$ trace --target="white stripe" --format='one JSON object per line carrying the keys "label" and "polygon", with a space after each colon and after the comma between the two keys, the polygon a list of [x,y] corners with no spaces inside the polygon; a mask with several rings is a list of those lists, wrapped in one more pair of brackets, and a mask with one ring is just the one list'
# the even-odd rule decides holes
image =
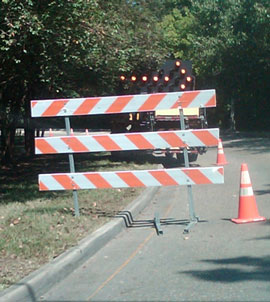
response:
{"label": "white stripe", "polygon": [[189,105],[188,108],[191,108],[204,107],[206,103],[208,103],[211,98],[215,95],[215,90],[202,90],[194,99]]}
{"label": "white stripe", "polygon": [[129,135],[127,134],[114,134],[109,137],[123,150],[138,150],[139,148],[129,139]]}
{"label": "white stripe", "polygon": [[94,137],[95,136],[88,135],[90,136],[76,136],[81,143],[90,151],[88,152],[99,152],[106,151],[106,149],[100,144],[97,141]]}
{"label": "white stripe", "polygon": [[191,132],[191,130],[189,130],[185,133],[182,133],[181,135],[181,139],[189,146],[197,146],[197,147],[201,146],[205,146],[204,142],[203,144],[202,142],[196,135]]}
{"label": "white stripe", "polygon": [[166,93],[166,94],[160,103],[156,106],[155,110],[165,109],[169,109],[176,103],[179,98],[183,93],[184,92],[173,92],[169,93]]}
{"label": "white stripe", "polygon": [[117,97],[113,96],[111,97],[102,97],[92,109],[90,114],[102,114],[106,112],[109,107],[113,104]]}
{"label": "white stripe", "polygon": [[36,103],[34,107],[31,107],[32,115],[32,117],[38,117],[42,115],[47,109],[51,104],[54,101],[52,100],[41,100]]}
{"label": "white stripe", "polygon": [[78,98],[74,99],[69,99],[65,105],[59,112],[57,115],[58,116],[60,116],[73,115],[74,113],[84,101],[86,99],[84,98]]}
{"label": "white stripe", "polygon": [[36,146],[35,148],[35,154],[43,154]]}
{"label": "white stripe", "polygon": [[[141,94],[143,95],[134,95],[133,97],[127,104],[123,109],[121,112],[137,112],[140,107],[144,104],[147,99],[148,99],[149,95],[145,94]],[[125,97],[129,97],[128,95]]]}
{"label": "white stripe", "polygon": [[166,172],[180,185],[191,185],[195,184],[193,180],[187,176],[184,172],[178,169],[170,169]]}
{"label": "white stripe", "polygon": [[241,184],[251,184],[250,175],[249,177],[249,172],[247,171],[242,171],[241,174]]}
{"label": "white stripe", "polygon": [[149,172],[150,171],[133,171],[133,174],[147,187],[152,186],[156,187],[157,186],[161,186],[160,182],[157,181],[155,177],[152,176]]}
{"label": "white stripe", "polygon": [[253,191],[252,187],[247,187],[245,188],[241,188],[240,191],[240,196],[253,196],[254,194],[253,195]]}
{"label": "white stripe", "polygon": [[45,140],[56,150],[57,150],[58,153],[62,153],[71,152],[71,150],[65,142],[61,140],[61,137],[51,137],[49,141]]}
{"label": "white stripe", "polygon": [[170,148],[171,146],[170,144],[157,133],[153,132],[147,132],[142,134],[155,148]]}
{"label": "white stripe", "polygon": [[117,174],[116,176],[116,172],[102,172],[104,173],[99,173],[112,187],[117,188],[125,187],[129,187]]}
{"label": "white stripe", "polygon": [[73,177],[73,181],[82,189],[96,189],[96,187],[85,175],[81,174],[72,173],[71,176]]}
{"label": "white stripe", "polygon": [[200,168],[200,172],[201,172],[209,179],[211,183],[216,184],[223,184],[224,182],[224,174],[221,174],[218,170],[221,168],[217,167],[213,167],[209,168]]}
{"label": "white stripe", "polygon": [[61,184],[57,182],[53,176],[49,174],[40,174],[39,177],[39,183],[42,182],[45,186],[51,190],[65,190],[65,189]]}

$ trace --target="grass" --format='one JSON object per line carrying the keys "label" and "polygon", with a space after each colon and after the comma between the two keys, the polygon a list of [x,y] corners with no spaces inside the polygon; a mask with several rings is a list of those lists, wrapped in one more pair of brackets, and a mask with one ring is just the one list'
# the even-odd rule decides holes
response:
{"label": "grass", "polygon": [[[80,240],[107,222],[119,211],[124,209],[126,205],[141,193],[143,189],[139,188],[84,190],[78,191],[78,197],[81,217],[74,217],[73,196],[71,191],[57,192],[39,192],[37,182],[39,173],[69,172],[68,155],[41,155],[29,160],[20,161],[12,167],[3,167],[0,173],[0,255],[0,291],[17,282],[28,274],[59,255],[71,247],[76,245]],[[113,158],[107,153],[83,154],[75,156],[76,171],[127,170],[145,169],[156,168],[157,162],[150,157],[137,155],[133,159],[125,157],[118,160]]]}

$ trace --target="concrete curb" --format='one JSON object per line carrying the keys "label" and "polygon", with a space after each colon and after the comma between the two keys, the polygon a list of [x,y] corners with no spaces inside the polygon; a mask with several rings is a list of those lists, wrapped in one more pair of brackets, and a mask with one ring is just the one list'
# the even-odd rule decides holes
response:
{"label": "concrete curb", "polygon": [[125,209],[119,217],[112,220],[87,237],[80,241],[78,245],[72,248],[28,276],[24,278],[18,283],[3,291],[0,295],[0,302],[24,302],[35,302],[55,284],[65,278],[83,263],[96,253],[100,249],[104,246],[114,237],[123,230],[124,227],[128,226],[132,217],[136,217],[149,203],[159,189],[155,187],[148,188]]}

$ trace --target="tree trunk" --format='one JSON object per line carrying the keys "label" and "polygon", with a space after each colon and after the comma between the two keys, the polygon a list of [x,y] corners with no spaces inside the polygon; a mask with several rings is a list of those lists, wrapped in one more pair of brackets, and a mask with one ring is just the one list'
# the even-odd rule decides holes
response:
{"label": "tree trunk", "polygon": [[12,162],[14,155],[15,134],[16,129],[15,129],[14,125],[10,125],[5,127],[2,124],[1,135],[1,163],[4,164],[9,164]]}
{"label": "tree trunk", "polygon": [[35,130],[33,127],[32,123],[31,118],[26,116],[25,119],[25,129],[24,127],[25,133],[25,150],[26,156],[33,156],[35,152],[34,140],[35,136]]}
{"label": "tree trunk", "polygon": [[230,130],[234,132],[236,131],[235,115],[235,106],[234,99],[231,99],[231,104],[230,119]]}

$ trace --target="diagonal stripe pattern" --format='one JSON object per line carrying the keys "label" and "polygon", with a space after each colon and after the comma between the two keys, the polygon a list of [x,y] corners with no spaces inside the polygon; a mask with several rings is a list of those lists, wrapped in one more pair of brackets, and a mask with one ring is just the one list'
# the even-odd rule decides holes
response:
{"label": "diagonal stripe pattern", "polygon": [[36,154],[74,153],[91,152],[116,151],[123,150],[135,150],[160,149],[184,147],[193,147],[218,146],[219,131],[218,127],[211,129],[184,130],[174,131],[167,131],[147,132],[133,133],[111,134],[75,136],[53,137],[35,138],[35,150]]}
{"label": "diagonal stripe pattern", "polygon": [[142,170],[134,171],[123,171],[101,172],[66,173],[48,174],[39,174],[39,187],[40,191],[63,190],[97,189],[108,188],[146,187],[153,186],[157,187],[162,186],[190,185],[205,184],[220,184],[224,183],[224,171],[223,167],[208,167],[204,168],[195,168],[173,169]]}
{"label": "diagonal stripe pattern", "polygon": [[184,108],[205,107],[216,107],[216,97],[215,90],[202,90],[200,91],[170,92],[166,93],[144,94],[139,95],[121,96],[97,97],[66,99],[36,100],[31,101],[31,113],[32,117],[70,116],[83,115],[104,114],[121,113],[140,112],[153,111],[163,109],[171,109],[180,107]]}

